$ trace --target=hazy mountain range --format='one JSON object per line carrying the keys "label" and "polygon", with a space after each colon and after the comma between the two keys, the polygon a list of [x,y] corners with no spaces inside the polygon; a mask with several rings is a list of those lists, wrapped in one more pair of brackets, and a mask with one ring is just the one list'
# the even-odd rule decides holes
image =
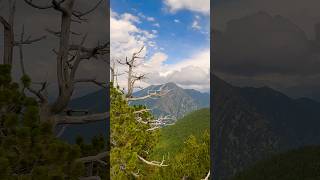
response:
{"label": "hazy mountain range", "polygon": [[320,121],[320,103],[308,98],[293,99],[279,92],[267,87],[256,88],[248,87],[241,88],[232,86],[214,75],[212,80],[213,84],[213,118],[212,122],[214,127],[212,131],[214,139],[212,139],[214,146],[214,155],[215,179],[222,180],[227,179],[261,159],[267,158],[275,153],[310,144],[320,144],[320,133],[319,129]]}
{"label": "hazy mountain range", "polygon": [[[211,122],[214,128],[210,131],[213,135],[212,142],[214,146],[214,157],[213,158],[215,171],[214,175],[216,180],[224,180],[245,169],[261,159],[267,158],[276,153],[290,149],[311,144],[320,144],[320,131],[318,131],[320,124],[320,103],[311,99],[305,98],[293,99],[280,92],[267,87],[256,88],[250,87],[236,87],[229,84],[216,76],[212,76],[213,90],[213,111]],[[171,92],[160,98],[134,102],[134,104],[144,104],[151,108],[156,115],[167,114],[175,115],[179,118],[198,109],[209,106],[210,96],[208,93],[203,93],[193,90],[184,89],[173,83],[168,83],[162,86]],[[107,136],[108,120],[84,125],[69,126],[62,138],[72,141],[78,135],[85,135],[86,139],[90,139],[94,135],[102,133]],[[87,107],[94,111],[105,111],[108,107],[106,90],[102,90],[73,100],[70,106],[84,109]],[[161,85],[154,85],[133,94],[136,96],[142,96],[147,94],[149,90],[158,90]]]}
{"label": "hazy mountain range", "polygon": [[[91,140],[93,136],[97,135],[102,134],[107,137],[108,133],[109,125],[109,121],[105,120],[94,122],[92,123],[84,124],[68,125],[66,129],[62,135],[61,138],[67,141],[72,143],[75,142],[75,138],[78,136],[82,136],[87,142]],[[97,91],[78,98],[72,100],[69,105],[70,108],[77,109],[87,110],[92,113],[97,112],[106,112],[109,108],[109,104],[107,101],[107,92],[106,88],[101,90]]]}
{"label": "hazy mountain range", "polygon": [[[209,107],[210,98],[208,93],[202,93],[198,91],[191,89],[184,89],[180,87],[173,83],[163,84],[163,87],[170,90],[170,92],[164,96],[160,98],[154,99],[148,99],[141,101],[136,101],[130,104],[140,104],[147,105],[149,109],[153,109],[153,113],[157,116],[162,115],[171,115],[177,118],[181,118],[188,113],[205,107]],[[109,129],[109,121],[100,121],[87,124],[72,125],[68,125],[65,131],[61,137],[69,142],[74,142],[75,138],[80,135],[84,137],[86,141],[89,141],[94,135],[103,134],[107,137],[107,129]],[[73,99],[69,104],[70,108],[79,109],[85,109],[92,113],[97,112],[104,112],[109,108],[109,104],[107,101],[107,89],[103,89],[96,92],[85,95],[85,96]],[[153,85],[135,93],[134,96],[142,96],[147,94],[149,90],[158,90],[162,85]]]}
{"label": "hazy mountain range", "polygon": [[170,82],[162,85],[152,85],[142,90],[135,93],[134,94],[135,97],[141,97],[149,94],[147,92],[159,90],[162,86],[163,90],[169,90],[169,92],[163,96],[159,98],[150,98],[143,100],[135,101],[131,103],[131,105],[138,104],[146,105],[148,108],[152,109],[152,111],[155,116],[159,116],[172,115],[178,119],[191,112],[202,108],[209,107],[210,103],[210,97],[209,93],[203,93],[193,89],[184,89],[180,87],[174,83]]}

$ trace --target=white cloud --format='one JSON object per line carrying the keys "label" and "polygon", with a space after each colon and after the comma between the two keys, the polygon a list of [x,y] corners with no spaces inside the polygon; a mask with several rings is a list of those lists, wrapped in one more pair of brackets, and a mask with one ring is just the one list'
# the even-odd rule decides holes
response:
{"label": "white cloud", "polygon": [[154,23],[153,26],[158,27],[160,27],[160,24],[158,23]]}
{"label": "white cloud", "polygon": [[174,19],[175,24],[176,23],[180,23],[180,20],[176,19]]}
{"label": "white cloud", "polygon": [[[132,53],[137,52],[144,44],[146,47],[140,56],[145,56],[149,50],[149,48],[152,48],[154,53],[150,57],[146,57],[146,59],[140,59],[136,64],[140,64],[136,70],[137,73],[142,73],[147,74],[148,79],[136,85],[143,87],[146,87],[152,84],[160,84],[170,82],[174,82],[185,88],[193,88],[201,91],[205,91],[209,90],[209,78],[210,50],[208,49],[202,50],[195,54],[189,58],[182,60],[178,63],[172,64],[168,64],[167,61],[169,57],[164,53],[157,50],[163,50],[162,46],[158,48],[154,40],[158,31],[156,30],[152,30],[148,31],[141,29],[136,26],[138,22],[139,18],[128,13],[122,14],[117,14],[111,10],[110,24],[111,36],[111,58],[124,59],[125,56],[130,57]],[[121,87],[126,87],[126,75],[118,76],[118,82]],[[119,73],[123,73],[127,70],[125,66],[118,64],[116,68]]]}
{"label": "white cloud", "polygon": [[[150,85],[163,84],[169,82],[173,82],[184,88],[191,89],[195,89],[204,92],[208,92],[210,88],[210,49],[205,49],[199,51],[189,58],[183,60],[175,64],[167,64],[168,57],[169,58],[167,54],[160,52],[155,53],[147,60],[135,69],[136,73],[146,74],[147,78],[145,81],[137,83],[137,86],[142,87],[146,87]],[[126,87],[127,80],[125,75],[119,77],[118,80],[120,87]],[[126,67],[118,65],[118,69],[120,73],[127,71]]]}
{"label": "white cloud", "polygon": [[199,24],[198,20],[194,20],[191,27],[196,30],[201,30],[201,28]]}
{"label": "white cloud", "polygon": [[151,22],[155,21],[155,18],[153,17],[147,17],[147,21],[151,21]]}
{"label": "white cloud", "polygon": [[141,23],[140,19],[138,17],[128,13],[125,13],[121,15],[121,17],[124,21],[128,21],[137,23]]}
{"label": "white cloud", "polygon": [[211,14],[210,13],[210,0],[164,0],[165,3],[171,12],[174,12],[185,9],[188,10],[201,13],[207,15]]}
{"label": "white cloud", "polygon": [[150,16],[147,16],[140,12],[139,11],[138,16],[148,21],[153,22],[155,21],[155,18]]}
{"label": "white cloud", "polygon": [[175,64],[167,64],[166,62],[169,58],[165,53],[159,52],[156,53],[148,60],[141,66],[137,69],[140,72],[146,73],[148,78],[145,82],[140,84],[140,86],[147,86],[153,84],[161,84],[169,82],[173,82],[185,88],[189,88],[196,89],[200,91],[208,91],[210,88],[210,49],[205,49],[199,51],[190,57],[191,58],[184,59],[179,62]]}
{"label": "white cloud", "polygon": [[[111,44],[111,58],[123,58],[126,56],[130,56],[134,52],[136,52],[139,48],[143,46],[143,45],[148,46],[148,41],[156,37],[155,33],[140,29],[135,25],[140,22],[139,17],[133,15],[128,13],[121,14],[121,15],[116,13],[111,10],[110,23],[110,28],[111,34],[110,32]],[[147,47],[143,53],[145,54]],[[152,45],[155,46],[155,44]]]}
{"label": "white cloud", "polygon": [[196,89],[202,91],[208,91],[210,88],[210,49],[206,49],[197,52],[189,58],[181,60],[181,61],[175,64],[166,64],[168,57],[167,55],[162,53],[158,53],[151,57],[151,58],[145,65],[143,71],[146,71],[150,77],[147,82],[149,84],[160,84],[168,82],[173,82],[185,88],[191,88]]}

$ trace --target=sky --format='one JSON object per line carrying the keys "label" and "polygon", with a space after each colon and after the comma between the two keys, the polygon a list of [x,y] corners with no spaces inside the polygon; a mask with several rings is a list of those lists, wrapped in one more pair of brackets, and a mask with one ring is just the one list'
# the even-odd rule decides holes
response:
{"label": "sky", "polygon": [[[152,1],[146,0],[111,0],[110,34],[111,42],[111,59],[123,59],[127,56],[130,57],[133,52],[135,52],[144,45],[146,47],[143,52],[144,59],[142,65],[138,67],[136,71],[147,74],[147,79],[139,85],[145,87],[152,84],[162,84],[168,82],[174,82],[184,88],[190,88],[205,92],[209,91],[210,83],[210,75],[209,71],[210,63],[210,0],[156,0]],[[120,76],[119,79],[120,86],[125,86],[125,76]],[[118,70],[121,72],[125,71],[124,67],[117,65]]]}
{"label": "sky", "polygon": [[320,1],[316,0],[251,0],[214,0],[214,15],[212,19],[212,25],[215,41],[213,57],[213,72],[217,75],[234,85],[239,86],[249,86],[258,87],[267,86],[280,91],[294,98],[307,97],[320,101],[320,42],[315,40],[315,24],[320,23]]}

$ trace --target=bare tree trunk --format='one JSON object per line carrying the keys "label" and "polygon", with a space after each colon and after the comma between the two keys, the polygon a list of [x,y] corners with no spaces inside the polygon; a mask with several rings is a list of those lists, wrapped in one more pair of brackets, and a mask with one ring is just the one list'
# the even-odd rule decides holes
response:
{"label": "bare tree trunk", "polygon": [[130,63],[128,71],[128,86],[127,84],[128,89],[126,90],[128,90],[127,95],[128,98],[132,97],[133,90],[132,79],[132,66]]}
{"label": "bare tree trunk", "polygon": [[69,73],[69,69],[66,62],[67,62],[68,58],[69,46],[71,23],[72,11],[74,3],[74,0],[67,0],[65,3],[65,7],[62,12],[61,26],[60,41],[59,53],[57,59],[57,74],[59,89],[59,95],[57,99],[53,105],[51,111],[54,113],[58,113],[60,112],[67,107],[69,101],[70,101],[73,91],[73,82],[70,82]]}
{"label": "bare tree trunk", "polygon": [[13,37],[13,33],[12,26],[8,24],[8,26],[4,26],[4,51],[3,60],[4,64],[8,64],[10,65],[12,64],[13,50],[14,42]]}
{"label": "bare tree trunk", "polygon": [[3,63],[6,64],[12,65],[13,52],[14,44],[14,33],[13,29],[15,10],[15,1],[13,4],[10,0],[9,3],[9,20],[7,21],[2,17],[0,15],[0,21],[3,25],[4,35],[4,50],[3,59]]}

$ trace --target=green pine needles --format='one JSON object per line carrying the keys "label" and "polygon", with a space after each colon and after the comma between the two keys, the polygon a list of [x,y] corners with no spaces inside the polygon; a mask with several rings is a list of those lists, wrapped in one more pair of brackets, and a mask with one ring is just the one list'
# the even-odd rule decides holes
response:
{"label": "green pine needles", "polygon": [[[77,144],[71,145],[60,140],[53,135],[53,126],[47,121],[41,122],[39,116],[39,110],[38,103],[32,98],[28,97],[23,93],[23,89],[30,85],[30,79],[26,76],[21,78],[24,88],[20,89],[18,84],[12,82],[11,75],[11,68],[7,65],[0,65],[0,175],[1,179],[12,180],[61,180],[67,179],[70,180],[78,180],[79,177],[86,176],[86,164],[78,159],[89,154],[94,154],[106,148],[105,140],[101,137],[97,137],[93,139],[93,143],[89,145],[85,145],[81,139],[78,139]],[[96,168],[96,173],[101,175],[106,180],[106,169]]]}

